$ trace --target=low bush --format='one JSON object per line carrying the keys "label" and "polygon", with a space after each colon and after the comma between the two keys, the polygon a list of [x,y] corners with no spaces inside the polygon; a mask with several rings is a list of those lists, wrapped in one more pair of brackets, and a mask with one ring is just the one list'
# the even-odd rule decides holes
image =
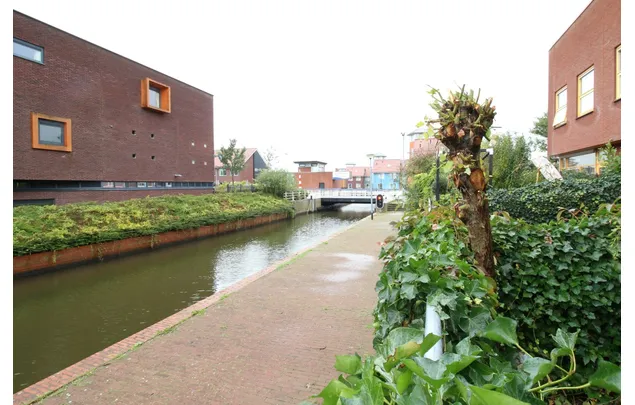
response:
{"label": "low bush", "polygon": [[588,179],[568,179],[542,182],[534,185],[508,190],[488,190],[488,195],[490,206],[490,212],[501,211],[507,212],[514,218],[521,219],[533,223],[545,223],[555,220],[561,209],[578,209],[583,206],[591,212],[595,212],[602,203],[613,203],[621,196],[621,179],[619,173],[611,173],[599,177]]}
{"label": "low bush", "polygon": [[267,169],[262,171],[256,178],[256,184],[259,190],[265,193],[280,197],[283,197],[285,192],[295,191],[297,188],[294,175],[282,169],[272,170]]}
{"label": "low bush", "polygon": [[51,251],[109,241],[170,231],[196,228],[207,225],[217,224],[260,216],[294,211],[288,202],[271,196],[254,193],[231,193],[227,194],[212,194],[199,196],[185,195],[156,197],[101,204],[87,203],[56,206],[21,206],[13,209],[13,255],[18,256],[44,251]]}
{"label": "low bush", "polygon": [[[553,351],[531,355],[517,335],[517,320],[500,315],[494,280],[484,276],[475,268],[472,254],[467,246],[467,229],[453,217],[452,211],[442,207],[428,215],[407,214],[400,223],[397,236],[387,241],[380,255],[385,264],[377,282],[378,302],[374,313],[376,332],[373,344],[376,354],[363,359],[357,355],[336,356],[336,369],[344,374],[329,383],[317,396],[323,398],[324,405],[349,404],[462,404],[478,405],[491,404],[519,405],[553,403],[583,403],[576,399],[561,397],[570,392],[586,398],[601,398],[601,403],[615,399],[614,392],[619,394],[621,373],[619,366],[599,359],[596,371],[579,379],[576,357],[580,333],[557,328],[552,331]],[[426,303],[433,305],[443,322],[444,337],[424,333]],[[443,338],[444,353],[438,361],[426,358],[425,353]],[[532,240],[524,242],[532,246]]]}
{"label": "low bush", "polygon": [[621,334],[620,227],[619,206],[604,206],[593,216],[584,215],[567,221],[553,222],[549,224],[529,224],[523,221],[500,216],[493,217],[492,226],[495,254],[498,262],[497,279],[500,304],[499,312],[517,320],[519,324],[519,339],[532,353],[541,354],[540,350],[551,350],[550,337],[559,327],[565,330],[579,329],[577,351],[585,365],[604,359],[620,363]]}

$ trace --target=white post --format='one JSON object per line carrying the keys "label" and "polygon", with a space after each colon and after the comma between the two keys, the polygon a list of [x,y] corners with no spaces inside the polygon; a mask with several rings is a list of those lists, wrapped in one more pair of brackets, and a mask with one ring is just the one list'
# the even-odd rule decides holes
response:
{"label": "white post", "polygon": [[[441,321],[438,315],[433,306],[426,304],[425,328],[424,335],[426,336],[431,333],[438,336],[442,336],[441,325]],[[425,353],[424,357],[434,361],[438,361],[443,353],[442,340],[439,340],[429,351]]]}

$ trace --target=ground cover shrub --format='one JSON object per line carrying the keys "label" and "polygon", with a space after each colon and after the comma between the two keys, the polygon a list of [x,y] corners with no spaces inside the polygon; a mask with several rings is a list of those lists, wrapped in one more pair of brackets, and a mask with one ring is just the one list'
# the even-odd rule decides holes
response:
{"label": "ground cover shrub", "polygon": [[101,204],[91,203],[72,204],[57,206],[25,206],[15,207],[13,211],[13,249],[14,257],[43,251],[52,251],[73,247],[171,231],[189,229],[278,213],[293,213],[291,203],[272,196],[255,193],[226,193],[197,196],[187,195],[177,195],[153,197]]}
{"label": "ground cover shrub", "polygon": [[620,206],[604,205],[595,215],[580,215],[576,218],[543,224],[531,224],[505,216],[495,216],[492,221],[495,254],[498,262],[497,271],[498,292],[500,303],[499,312],[517,320],[519,328],[518,338],[532,353],[540,354],[540,350],[552,350],[550,336],[559,328],[566,330],[580,330],[576,350],[584,365],[595,366],[600,358],[620,364],[621,337],[620,226]]}
{"label": "ground cover shrub", "polygon": [[[358,355],[336,356],[335,368],[343,374],[328,384],[317,396],[323,398],[324,405],[347,404],[468,404],[472,405],[503,404],[507,405],[557,403],[565,404],[562,392],[583,393],[584,397],[600,397],[600,403],[615,399],[621,388],[619,366],[601,360],[593,373],[571,385],[578,370],[576,358],[578,332],[555,329],[551,337],[554,350],[531,355],[517,336],[517,320],[500,315],[494,281],[481,273],[474,265],[473,256],[467,246],[466,229],[460,221],[453,219],[453,211],[442,207],[428,215],[409,213],[398,224],[398,236],[387,241],[380,254],[385,266],[377,281],[378,302],[374,313],[376,333],[373,342],[376,354],[363,359]],[[424,328],[426,302],[434,306],[442,319],[444,336],[425,335]],[[445,354],[437,361],[426,358],[425,354],[440,338],[443,342]]]}
{"label": "ground cover shrub", "polygon": [[555,220],[561,209],[578,209],[583,206],[591,212],[595,212],[603,203],[612,203],[621,196],[621,178],[619,173],[610,173],[598,177],[587,179],[568,179],[542,182],[534,185],[522,187],[510,190],[487,190],[491,212],[502,211],[508,212],[512,217],[524,220],[533,223],[544,223]]}

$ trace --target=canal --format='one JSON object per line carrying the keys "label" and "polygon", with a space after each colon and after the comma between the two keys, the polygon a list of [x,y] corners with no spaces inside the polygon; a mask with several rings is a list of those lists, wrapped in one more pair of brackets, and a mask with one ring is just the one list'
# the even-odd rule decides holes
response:
{"label": "canal", "polygon": [[13,331],[13,390],[16,392],[171,315],[296,252],[313,245],[368,215],[368,206],[349,205],[337,211],[325,211],[255,228],[178,245],[103,262],[84,265],[65,270],[14,280]]}

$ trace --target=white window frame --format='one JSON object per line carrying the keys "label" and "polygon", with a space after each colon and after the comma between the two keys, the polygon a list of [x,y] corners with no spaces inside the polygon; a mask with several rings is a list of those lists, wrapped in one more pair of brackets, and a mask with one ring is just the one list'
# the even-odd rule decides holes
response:
{"label": "white window frame", "polygon": [[[591,66],[586,70],[579,75],[577,79],[577,116],[580,117],[594,111],[594,91],[595,77],[594,66]],[[582,93],[581,83],[582,85],[582,79],[587,76],[593,72],[593,81],[591,89],[586,91]],[[582,99],[590,96],[592,100],[591,108],[583,111],[581,108],[582,102],[581,104]]]}
{"label": "white window frame", "polygon": [[[567,103],[568,95],[567,86],[565,85],[555,93],[554,113],[553,124],[553,128],[558,127],[563,125],[567,122],[566,118],[567,112]],[[566,93],[565,96],[565,100],[564,105],[559,105],[559,97],[562,93]]]}
{"label": "white window frame", "polygon": [[222,168],[220,168],[219,171],[219,176],[227,176],[227,172],[226,169]]}
{"label": "white window frame", "polygon": [[39,52],[40,60],[26,57],[14,53],[13,56],[26,60],[40,64],[44,64],[44,49],[41,47],[15,37],[13,39],[13,43],[23,47],[28,48],[34,51]]}
{"label": "white window frame", "polygon": [[621,43],[616,49],[616,91],[615,89],[616,97],[615,99],[616,101],[621,99]]}

